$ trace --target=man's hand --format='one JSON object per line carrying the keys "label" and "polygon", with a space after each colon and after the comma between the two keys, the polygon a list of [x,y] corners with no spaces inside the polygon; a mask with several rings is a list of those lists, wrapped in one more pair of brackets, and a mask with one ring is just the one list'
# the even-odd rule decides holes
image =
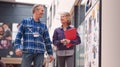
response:
{"label": "man's hand", "polygon": [[17,56],[21,56],[22,55],[22,51],[20,49],[16,49],[15,53],[16,53]]}
{"label": "man's hand", "polygon": [[55,59],[54,58],[51,54],[49,57],[50,62],[51,62]]}

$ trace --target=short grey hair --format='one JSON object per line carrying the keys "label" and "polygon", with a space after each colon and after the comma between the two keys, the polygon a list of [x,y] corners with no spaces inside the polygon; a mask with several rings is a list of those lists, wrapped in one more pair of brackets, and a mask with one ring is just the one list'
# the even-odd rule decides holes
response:
{"label": "short grey hair", "polygon": [[35,4],[32,9],[33,14],[35,11],[36,10],[37,10],[39,6],[44,7],[45,9],[45,5],[39,4]]}
{"label": "short grey hair", "polygon": [[61,12],[61,17],[62,15],[66,17],[68,21],[68,25],[71,25],[71,19],[72,21],[71,16],[69,12],[63,12],[62,14]]}

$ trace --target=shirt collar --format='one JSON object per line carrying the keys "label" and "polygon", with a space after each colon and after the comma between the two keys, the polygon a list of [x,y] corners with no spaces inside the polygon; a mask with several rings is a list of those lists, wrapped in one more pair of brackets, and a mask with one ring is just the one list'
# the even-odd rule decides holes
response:
{"label": "shirt collar", "polygon": [[[35,19],[34,21],[33,17],[30,18],[35,22]],[[38,23],[40,23],[41,22],[39,18]]]}
{"label": "shirt collar", "polygon": [[[67,25],[67,29],[70,29],[71,28],[70,24],[68,27]],[[60,29],[63,30],[63,26],[61,25]]]}

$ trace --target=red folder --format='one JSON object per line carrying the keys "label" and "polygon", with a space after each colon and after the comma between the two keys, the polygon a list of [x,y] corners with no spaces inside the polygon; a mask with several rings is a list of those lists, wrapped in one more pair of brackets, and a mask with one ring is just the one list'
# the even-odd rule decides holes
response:
{"label": "red folder", "polygon": [[[75,40],[77,35],[76,28],[72,28],[72,29],[67,30],[64,32],[65,38],[71,40]],[[72,46],[74,45],[70,43],[65,46],[68,48]]]}

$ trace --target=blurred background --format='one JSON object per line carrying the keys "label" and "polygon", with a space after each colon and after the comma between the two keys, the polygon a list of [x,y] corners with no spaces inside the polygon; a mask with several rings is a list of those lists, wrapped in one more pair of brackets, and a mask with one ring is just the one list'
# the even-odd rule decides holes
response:
{"label": "blurred background", "polygon": [[[75,47],[75,63],[74,67],[119,67],[119,63],[118,63],[120,58],[118,57],[120,56],[119,49],[120,38],[119,36],[120,32],[119,27],[120,23],[119,22],[120,10],[119,5],[118,5],[120,1],[118,0],[114,1],[110,0],[85,0],[0,0],[0,26],[3,26],[3,24],[7,24],[11,35],[7,38],[1,39],[0,40],[0,53],[1,61],[5,63],[8,67],[20,67],[21,57],[18,57],[15,55],[13,47],[14,43],[15,36],[17,32],[17,26],[21,21],[24,17],[25,18],[32,16],[32,6],[35,4],[41,4],[45,5],[45,13],[41,20],[45,22],[49,30],[51,40],[52,40],[52,36],[55,28],[61,26],[60,17],[60,13],[64,12],[68,12],[71,14],[72,18],[72,25],[77,28],[77,30],[81,38],[82,43],[76,46]],[[51,63],[47,63],[47,61],[46,62],[46,67],[57,67],[56,60],[56,59]],[[56,47],[54,46],[53,45],[54,57],[56,57]],[[1,38],[5,35],[5,30],[3,34],[0,35]],[[45,55],[45,60],[47,60],[47,59],[47,55]],[[3,31],[1,32],[1,28],[0,31],[1,34]],[[111,4],[108,3],[110,2]]]}

